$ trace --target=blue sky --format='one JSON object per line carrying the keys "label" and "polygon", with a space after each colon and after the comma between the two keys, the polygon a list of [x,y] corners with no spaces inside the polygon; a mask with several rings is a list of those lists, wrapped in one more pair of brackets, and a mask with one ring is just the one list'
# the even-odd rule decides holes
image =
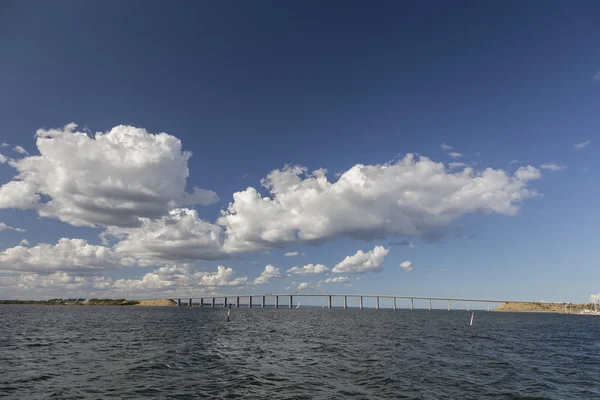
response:
{"label": "blue sky", "polygon": [[[7,144],[0,151],[7,161],[0,165],[0,183],[7,184],[23,169],[40,201],[22,208],[10,186],[0,190],[0,222],[15,229],[0,230],[0,297],[50,297],[79,293],[151,297],[181,293],[286,292],[303,282],[317,283],[331,277],[347,277],[349,283],[321,283],[327,291],[408,295],[489,297],[534,300],[583,302],[600,290],[598,264],[598,132],[600,125],[600,64],[598,6],[595,2],[503,4],[424,2],[419,4],[348,2],[337,4],[267,2],[235,3],[181,2],[175,7],[163,2],[85,2],[31,3],[14,1],[0,5],[0,141]],[[357,164],[369,166],[395,165],[409,153],[418,161],[407,168],[418,168],[423,157],[446,168],[436,174],[441,193],[417,180],[394,185],[377,173],[371,183],[380,185],[378,195],[366,188],[359,200],[348,200],[347,193],[311,204],[314,213],[259,213],[251,206],[237,213],[254,221],[243,229],[217,223],[218,214],[234,201],[233,194],[251,187],[275,201],[260,180],[289,164],[305,166],[308,172],[325,167],[330,183]],[[150,169],[103,168],[102,160],[119,146],[98,148],[92,138],[79,152],[61,151],[75,132],[108,132],[123,124],[146,131],[138,140],[116,128],[113,136],[148,143],[148,147],[133,145],[126,150],[148,160],[161,145],[153,134],[165,132],[193,155],[185,160],[176,152],[161,159],[165,167]],[[170,208],[195,210],[193,224],[210,223],[226,240],[214,258],[200,252],[183,259],[177,243],[165,241],[161,253],[142,239],[153,233]],[[518,168],[535,167],[536,178],[518,180],[519,188],[490,186],[476,207],[469,199],[441,214],[433,210],[448,203],[443,183],[469,166],[474,178],[488,167],[515,179]],[[118,209],[140,180],[148,185],[142,189],[162,196],[150,213],[133,207],[130,218],[146,218],[146,231],[124,226],[117,217],[103,222],[80,213],[91,210],[78,195],[98,205],[106,195]],[[353,258],[349,265],[368,268],[363,274],[331,271],[347,257],[380,246],[389,251],[371,267]],[[413,203],[398,216],[390,204],[407,190],[428,195],[428,212]],[[195,187],[215,192],[219,201],[201,200],[183,205],[183,189],[192,194]],[[285,276],[291,267],[322,263],[329,271],[323,274]],[[92,171],[94,184],[65,189],[74,171]],[[518,197],[518,212],[505,212],[499,193]],[[42,160],[36,130],[60,129],[50,134]],[[265,284],[252,284],[268,264],[279,270]],[[122,183],[120,195],[108,196],[102,183],[107,179]],[[215,276],[227,285],[209,285],[218,265],[232,269],[233,275]],[[232,236],[252,239],[245,249],[226,246]],[[368,230],[360,220],[368,215],[388,218]],[[205,240],[177,223],[179,238],[194,235],[191,245]],[[86,240],[58,250],[54,247],[61,238]],[[146,274],[162,283],[158,290],[140,282]],[[77,251],[96,254],[90,269]],[[402,221],[405,215],[420,227],[412,234]],[[399,267],[404,260],[413,264],[411,273]],[[473,186],[473,179],[464,178],[464,191]],[[165,182],[179,182],[176,188],[164,189]],[[299,233],[297,239],[282,239],[290,232]],[[13,150],[18,144],[33,158]],[[316,214],[329,222],[320,228]],[[415,246],[389,245],[404,240]],[[80,127],[62,130],[73,121]],[[180,178],[187,161],[188,177]]]}

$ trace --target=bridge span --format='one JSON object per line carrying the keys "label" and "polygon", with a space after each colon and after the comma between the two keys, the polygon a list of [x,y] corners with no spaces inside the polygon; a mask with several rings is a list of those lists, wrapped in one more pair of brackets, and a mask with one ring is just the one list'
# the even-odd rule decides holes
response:
{"label": "bridge span", "polygon": [[[293,302],[295,297],[325,297],[327,300],[327,307],[332,309],[332,298],[343,298],[343,308],[348,309],[348,298],[359,299],[359,308],[363,310],[364,306],[363,299],[368,298],[375,299],[376,309],[380,309],[380,299],[393,299],[392,309],[397,310],[397,299],[410,300],[410,309],[414,311],[414,300],[424,300],[429,302],[429,310],[432,310],[432,302],[447,302],[447,310],[451,311],[451,302],[467,303],[467,310],[470,310],[470,303],[488,303],[488,311],[489,309],[489,304],[494,304],[511,302],[516,303],[525,303],[525,301],[519,301],[495,299],[484,299],[414,296],[382,295],[360,294],[332,294],[327,292],[320,288],[309,287],[323,292],[318,294],[300,293],[302,290],[286,294],[252,294],[204,297],[185,297],[188,301],[188,306],[192,307],[194,299],[200,300],[199,305],[201,308],[206,306],[213,307],[217,306],[226,307],[229,303],[233,307],[241,307],[240,299],[247,300],[246,307],[272,307],[276,308],[285,307],[293,308],[294,304]],[[177,298],[177,305],[182,306],[182,298]],[[260,298],[260,304],[254,304],[254,298]],[[267,299],[272,299],[271,304],[267,305]],[[283,303],[279,302],[283,298]],[[220,300],[217,304],[217,299]]]}

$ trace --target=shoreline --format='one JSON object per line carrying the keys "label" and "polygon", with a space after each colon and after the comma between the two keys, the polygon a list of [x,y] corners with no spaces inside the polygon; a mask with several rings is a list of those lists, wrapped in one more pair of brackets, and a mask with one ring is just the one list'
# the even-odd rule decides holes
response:
{"label": "shoreline", "polygon": [[55,299],[43,300],[0,300],[0,305],[33,305],[66,306],[176,306],[177,304],[173,299],[150,299],[138,300],[116,299],[98,299],[94,298],[90,299],[69,299],[53,298]]}

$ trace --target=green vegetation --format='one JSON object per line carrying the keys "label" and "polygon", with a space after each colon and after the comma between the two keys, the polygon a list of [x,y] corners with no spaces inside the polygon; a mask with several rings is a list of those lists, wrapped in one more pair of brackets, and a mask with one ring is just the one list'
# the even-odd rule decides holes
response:
{"label": "green vegetation", "polygon": [[81,298],[71,299],[52,298],[54,299],[42,300],[0,300],[0,304],[27,305],[136,305],[140,302],[136,300],[116,299],[92,299],[88,300]]}

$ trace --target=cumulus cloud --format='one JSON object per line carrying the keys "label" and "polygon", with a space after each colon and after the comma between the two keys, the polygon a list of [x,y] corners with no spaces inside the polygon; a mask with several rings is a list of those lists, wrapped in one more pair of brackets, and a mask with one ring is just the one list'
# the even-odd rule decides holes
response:
{"label": "cumulus cloud", "polygon": [[0,231],[7,230],[11,230],[19,232],[25,232],[25,230],[24,229],[12,227],[2,222],[0,222]]}
{"label": "cumulus cloud", "polygon": [[561,171],[567,169],[567,166],[563,165],[559,165],[552,163],[546,163],[548,164],[543,164],[539,167],[542,169],[554,171]]}
{"label": "cumulus cloud", "polygon": [[0,164],[3,164],[7,162],[8,160],[8,158],[2,154],[0,152]]}
{"label": "cumulus cloud", "polygon": [[303,282],[299,284],[296,289],[298,291],[306,289],[310,286],[309,283],[305,282]]}
{"label": "cumulus cloud", "polygon": [[319,282],[322,283],[327,284],[332,283],[345,283],[350,282],[350,278],[346,277],[331,277],[321,281]]}
{"label": "cumulus cloud", "polygon": [[320,274],[329,271],[329,268],[324,265],[320,264],[309,264],[302,267],[294,267],[288,270],[287,272],[293,274],[303,275]]}
{"label": "cumulus cloud", "polygon": [[297,252],[288,252],[283,255],[285,256],[291,257],[294,256],[298,256],[299,253]]}
{"label": "cumulus cloud", "polygon": [[116,279],[100,276],[75,276],[72,271],[67,272],[61,271],[50,274],[24,274],[17,277],[8,277],[4,285],[24,289],[52,289],[65,291],[82,290],[93,293],[113,294],[119,296],[127,296],[136,297],[141,294],[150,293],[157,293],[163,295],[170,293],[179,293],[196,289],[206,290],[222,287],[233,287],[247,285],[248,277],[235,277],[234,269],[218,266],[215,272],[199,271],[186,264],[165,266],[145,274],[141,279]]}
{"label": "cumulus cloud", "polygon": [[527,167],[522,167],[518,168],[514,175],[516,178],[523,182],[526,182],[532,180],[538,179],[542,176],[541,175],[540,171],[536,168],[531,166],[525,166]]}
{"label": "cumulus cloud", "polygon": [[535,196],[538,192],[527,187],[527,182],[541,176],[536,168],[529,166],[520,168],[512,175],[490,168],[476,173],[471,167],[455,173],[449,173],[443,163],[436,163],[424,157],[417,159],[411,153],[394,165],[356,165],[341,175],[336,182],[329,182],[323,169],[307,174],[306,168],[296,166],[272,171],[261,183],[270,191],[271,197],[262,197],[255,188],[249,187],[245,191],[234,193],[233,200],[217,221],[224,227],[226,236],[224,247],[229,252],[255,250],[267,246],[280,246],[299,241],[315,242],[341,236],[363,239],[377,239],[387,235],[418,236],[446,227],[455,219],[467,214],[485,212],[513,215],[517,213],[523,200]]}
{"label": "cumulus cloud", "polygon": [[[0,208],[35,208],[40,216],[56,218],[76,226],[136,226],[139,222],[138,218],[157,218],[178,204],[210,204],[218,199],[214,192],[196,188],[192,193],[185,193],[186,180],[189,174],[187,163],[191,153],[182,152],[180,139],[165,133],[152,134],[143,129],[130,126],[116,126],[106,133],[98,133],[92,138],[87,133],[76,131],[77,124],[69,124],[62,129],[38,130],[36,144],[40,155],[24,157],[11,163],[18,171],[17,178],[0,187]],[[49,200],[43,202],[41,195]]]}
{"label": "cumulus cloud", "polygon": [[583,149],[584,148],[590,144],[591,144],[591,140],[588,140],[583,142],[575,144],[574,147],[577,150]]}
{"label": "cumulus cloud", "polygon": [[380,272],[382,269],[382,264],[386,255],[390,251],[382,246],[377,246],[373,249],[365,253],[361,249],[354,255],[348,256],[334,267],[332,271],[334,273],[342,273],[361,274],[367,272]]}
{"label": "cumulus cloud", "polygon": [[445,151],[453,149],[453,147],[444,143],[441,144],[441,149]]}
{"label": "cumulus cloud", "polygon": [[399,266],[399,267],[404,269],[407,272],[412,272],[414,267],[412,262],[407,260],[407,261],[402,262]]}
{"label": "cumulus cloud", "polygon": [[280,278],[284,276],[280,273],[280,272],[279,268],[277,268],[272,265],[267,265],[264,270],[259,277],[256,278],[253,283],[255,285],[266,284],[270,283],[271,279],[276,278]]}
{"label": "cumulus cloud", "polygon": [[123,266],[137,265],[137,260],[118,254],[109,247],[92,245],[85,240],[63,238],[55,245],[42,243],[32,247],[17,246],[0,252],[0,270],[45,273],[49,274],[60,271],[77,271],[81,273],[95,273],[109,269],[114,269]]}
{"label": "cumulus cloud", "polygon": [[460,158],[464,155],[462,153],[456,152],[450,152],[448,155],[452,158]]}
{"label": "cumulus cloud", "polygon": [[157,219],[141,218],[141,225],[137,227],[126,228],[110,227],[102,235],[104,239],[116,238],[120,240],[115,247],[116,253],[131,255],[138,258],[182,261],[202,259],[208,260],[228,257],[222,248],[223,244],[222,228],[201,219],[196,210],[183,208],[172,210],[167,214]]}
{"label": "cumulus cloud", "polygon": [[22,239],[19,243],[20,246],[29,246],[30,244],[27,239]]}

